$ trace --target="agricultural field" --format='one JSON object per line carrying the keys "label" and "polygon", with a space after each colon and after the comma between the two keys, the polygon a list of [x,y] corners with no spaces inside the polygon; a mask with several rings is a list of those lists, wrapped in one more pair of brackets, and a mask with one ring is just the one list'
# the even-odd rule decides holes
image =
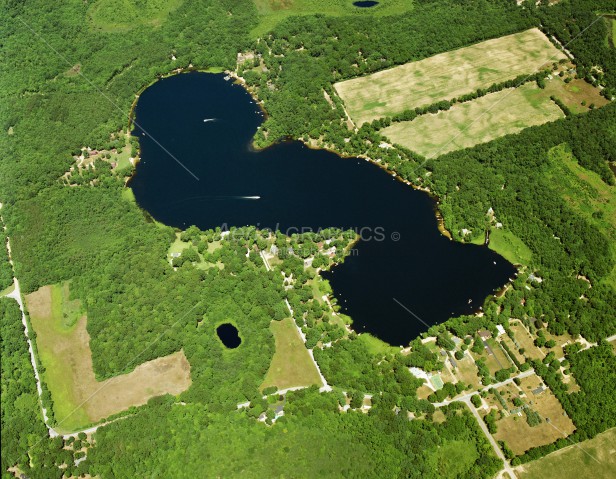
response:
{"label": "agricultural field", "polygon": [[567,447],[538,460],[517,467],[516,471],[520,479],[577,479],[585,477],[591,477],[595,479],[613,479],[616,468],[616,429],[613,428],[587,441]]}
{"label": "agricultural field", "polygon": [[93,369],[88,333],[86,329],[87,319],[79,301],[69,300],[69,284],[46,286],[26,296],[26,304],[34,330],[40,359],[45,371],[42,378],[51,392],[54,413],[58,431],[72,431],[96,422],[130,407],[144,404],[152,397],[165,394],[179,394],[190,387],[190,366],[182,351],[141,364],[130,373],[102,381],[97,381]]}
{"label": "agricultural field", "polygon": [[360,8],[353,6],[351,0],[329,0],[325,3],[321,0],[254,0],[259,16],[259,25],[250,33],[255,38],[261,36],[274,28],[280,22],[290,16],[320,14],[331,16],[336,16],[353,14],[362,15],[391,15],[403,13],[412,9],[412,1],[398,0],[381,1],[379,5],[369,8]]}
{"label": "agricultural field", "polygon": [[348,80],[335,84],[336,90],[344,102],[351,118],[358,125],[379,118],[388,116],[421,106],[425,106],[444,100],[449,100],[525,74],[533,74],[542,68],[567,57],[552,45],[542,32],[535,28],[514,34],[486,41],[470,46],[440,54],[420,61],[410,63],[359,78]]}
{"label": "agricultural field", "polygon": [[504,90],[484,96],[472,101],[454,105],[451,109],[434,114],[422,115],[409,122],[398,122],[380,131],[395,143],[406,147],[428,158],[433,158],[451,151],[471,147],[478,144],[487,142],[504,135],[517,133],[527,127],[546,123],[563,117],[564,115],[558,106],[540,89],[533,83],[527,83],[518,88]]}
{"label": "agricultural field", "polygon": [[558,439],[569,435],[576,429],[570,418],[566,416],[561,404],[548,388],[539,394],[534,394],[533,391],[543,383],[536,375],[521,379],[520,391],[525,394],[520,399],[541,417],[541,421],[538,425],[531,427],[526,420],[525,413],[510,415],[496,422],[498,430],[494,436],[496,440],[504,441],[511,450],[517,455],[521,454],[530,448],[552,443]]}
{"label": "agricultural field", "polygon": [[261,388],[262,389],[272,386],[282,389],[300,386],[322,385],[318,372],[294,324],[292,319],[288,318],[281,321],[272,321],[270,327],[275,339],[275,351],[272,361]]}

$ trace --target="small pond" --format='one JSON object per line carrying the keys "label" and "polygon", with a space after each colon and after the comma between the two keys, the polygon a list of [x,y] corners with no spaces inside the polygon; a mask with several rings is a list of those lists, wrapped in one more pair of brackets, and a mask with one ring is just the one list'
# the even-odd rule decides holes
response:
{"label": "small pond", "polygon": [[233,325],[229,323],[225,323],[217,326],[216,332],[219,338],[226,348],[233,349],[238,347],[241,343],[241,339],[238,332],[237,328]]}
{"label": "small pond", "polygon": [[352,4],[355,6],[361,8],[369,8],[377,5],[380,3],[377,1],[370,0],[367,0],[363,1],[357,1]]}

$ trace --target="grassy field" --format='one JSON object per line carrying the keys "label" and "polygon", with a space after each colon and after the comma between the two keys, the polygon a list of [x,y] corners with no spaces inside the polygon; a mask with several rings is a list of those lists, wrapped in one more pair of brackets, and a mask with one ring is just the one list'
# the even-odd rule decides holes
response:
{"label": "grassy field", "polygon": [[69,301],[68,283],[61,285],[46,286],[26,296],[26,304],[37,339],[37,344],[41,362],[45,369],[43,378],[52,395],[54,414],[58,424],[57,430],[61,432],[75,430],[133,406],[145,404],[149,398],[166,393],[178,394],[190,387],[190,367],[183,353],[179,352],[141,364],[133,372],[100,382],[96,380],[93,369],[85,315],[78,301]]}
{"label": "grassy field", "polygon": [[412,0],[380,0],[379,5],[371,8],[359,8],[352,5],[353,0],[329,0],[325,2],[321,0],[254,0],[259,16],[259,25],[250,33],[254,37],[261,36],[274,28],[276,24],[288,17],[296,15],[304,15],[321,14],[331,16],[338,16],[355,14],[376,16],[385,15],[392,15],[402,13],[412,9]]}
{"label": "grassy field", "polygon": [[401,112],[408,109],[432,104],[442,100],[449,100],[524,74],[531,74],[541,69],[544,65],[553,63],[566,56],[556,49],[537,28],[487,41],[467,47],[447,52],[419,61],[406,64],[366,76],[337,83],[335,87],[338,93],[343,100],[352,119],[359,125],[367,121]]}
{"label": "grassy field", "polygon": [[429,460],[431,469],[438,472],[438,477],[446,479],[449,478],[454,479],[463,476],[473,465],[479,456],[475,445],[471,442],[459,440],[453,440],[447,442],[436,450]]}
{"label": "grassy field", "polygon": [[281,321],[272,321],[270,327],[275,339],[275,353],[261,388],[272,386],[282,389],[298,386],[322,385],[318,372],[292,320],[288,318]]}
{"label": "grassy field", "polygon": [[510,262],[514,264],[519,264],[528,265],[530,262],[532,257],[532,253],[528,247],[516,236],[508,230],[501,228],[490,230],[490,237],[489,248],[498,253]]}
{"label": "grassy field", "polygon": [[532,390],[541,384],[541,380],[536,375],[522,379],[520,390],[526,394],[521,399],[542,417],[542,422],[538,425],[533,427],[529,426],[524,416],[512,415],[504,418],[497,422],[498,431],[494,435],[494,439],[504,441],[515,454],[521,454],[530,448],[552,443],[558,439],[569,435],[576,429],[571,419],[564,415],[564,411],[559,401],[549,389],[538,395],[533,395]]}
{"label": "grassy field", "polygon": [[119,32],[129,30],[137,26],[146,25],[152,27],[159,26],[165,20],[169,13],[178,8],[183,2],[183,0],[148,0],[144,2],[137,0],[99,0],[91,5],[88,11],[88,16],[92,27],[107,32]]}
{"label": "grassy field", "polygon": [[510,327],[514,334],[514,337],[519,347],[524,349],[524,356],[529,359],[542,360],[546,356],[534,343],[534,339],[524,326],[518,322],[511,322]]}
{"label": "grassy field", "polygon": [[400,348],[392,346],[386,343],[378,338],[367,333],[362,333],[359,337],[359,341],[364,343],[369,351],[373,354],[387,355],[388,354],[395,354],[399,352]]}
{"label": "grassy field", "polygon": [[600,94],[600,90],[582,79],[577,79],[573,78],[569,83],[565,83],[559,76],[555,76],[551,80],[547,80],[544,92],[547,97],[554,96],[561,100],[573,113],[583,113],[589,111],[589,107],[592,103],[597,107],[602,107],[610,102]]}
{"label": "grassy field", "polygon": [[[564,200],[586,219],[597,227],[611,240],[613,257],[616,258],[616,187],[608,185],[602,181],[599,175],[580,166],[567,145],[563,144],[552,149],[549,153],[550,162],[544,173],[547,180],[558,180],[558,192]],[[606,281],[616,288],[616,267]]]}
{"label": "grassy field", "polygon": [[526,361],[525,357],[521,354],[520,354],[518,349],[515,345],[513,341],[506,335],[502,335],[499,339],[500,341],[506,345],[513,356],[518,362],[523,363]]}
{"label": "grassy field", "polygon": [[466,384],[471,384],[475,388],[480,388],[481,384],[480,380],[477,374],[477,368],[471,358],[468,352],[462,360],[456,360],[458,367],[455,372],[458,379]]}
{"label": "grassy field", "polygon": [[616,470],[616,427],[598,435],[592,439],[579,444],[570,446],[540,459],[515,469],[521,479],[577,479],[585,477],[591,477],[595,479],[612,479]]}
{"label": "grassy field", "polygon": [[437,157],[447,152],[468,147],[487,142],[504,135],[516,133],[529,126],[538,125],[564,117],[559,107],[553,102],[534,84],[527,83],[518,88],[508,89],[481,97],[476,100],[456,105],[447,111],[419,116],[414,121],[394,123],[381,132],[393,141],[429,158]]}

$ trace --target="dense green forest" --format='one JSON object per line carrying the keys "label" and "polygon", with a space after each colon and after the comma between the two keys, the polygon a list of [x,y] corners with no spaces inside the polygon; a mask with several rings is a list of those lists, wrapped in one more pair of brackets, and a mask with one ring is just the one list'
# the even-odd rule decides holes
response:
{"label": "dense green forest", "polygon": [[[342,154],[377,158],[404,178],[432,189],[440,198],[446,226],[458,240],[463,227],[482,235],[487,227],[486,212],[492,206],[499,220],[533,252],[532,262],[503,299],[486,301],[484,317],[458,317],[443,325],[461,336],[512,318],[544,318],[551,332],[581,333],[591,341],[616,332],[614,282],[610,282],[615,260],[606,233],[560,198],[557,185],[542,178],[552,148],[565,143],[582,166],[599,173],[607,184],[615,182],[606,162],[616,152],[616,109],[613,104],[583,116],[574,116],[467,150],[451,153],[420,167],[424,159],[402,149],[378,150],[378,127],[367,125],[355,133],[345,127],[341,102],[333,93],[332,83],[541,24],[565,44],[596,19],[595,11],[608,7],[595,0],[563,0],[557,5],[519,8],[510,0],[416,0],[411,13],[388,17],[312,15],[288,18],[258,40],[248,34],[259,24],[256,7],[247,0],[192,0],[139,2],[63,0],[57,1],[1,2],[3,72],[0,76],[1,122],[0,200],[14,252],[16,273],[26,294],[48,284],[71,280],[71,294],[86,307],[94,368],[99,380],[129,371],[142,362],[183,349],[191,365],[192,387],[178,399],[156,398],[127,418],[100,429],[86,461],[74,467],[75,455],[59,439],[47,441],[19,312],[15,301],[0,299],[2,343],[2,473],[15,464],[30,477],[62,477],[59,464],[68,464],[67,475],[89,472],[104,477],[234,475],[253,476],[272,475],[360,477],[491,477],[500,466],[473,418],[455,405],[445,408],[446,422],[432,423],[433,406],[414,395],[419,382],[408,373],[408,365],[437,370],[439,360],[416,340],[409,356],[375,354],[353,334],[315,353],[329,382],[356,397],[375,392],[371,413],[339,413],[340,391],[322,395],[312,390],[289,395],[283,416],[271,428],[253,419],[266,408],[258,390],[272,358],[274,343],[269,324],[288,315],[283,298],[302,314],[300,324],[312,344],[339,339],[343,333],[307,295],[306,276],[297,273],[298,287],[286,292],[280,272],[297,270],[299,258],[281,258],[283,266],[267,273],[256,251],[263,248],[251,228],[224,241],[214,257],[224,268],[198,269],[187,256],[171,265],[166,256],[175,231],[151,221],[124,193],[124,178],[101,168],[94,187],[84,180],[69,188],[60,179],[84,146],[106,150],[113,146],[112,134],[125,129],[135,95],[156,78],[180,67],[235,69],[237,52],[256,51],[256,61],[242,64],[239,71],[262,102],[269,116],[255,142],[261,147],[286,137],[319,139]],[[613,364],[603,346],[568,358],[583,392],[560,397],[567,411],[589,437],[613,423],[599,412],[607,391],[596,382]],[[609,97],[614,88],[614,57],[604,48],[600,21],[566,47],[576,55],[579,74],[602,86]],[[231,318],[240,331],[243,347],[228,352],[214,336],[215,325]],[[197,232],[188,238],[197,250],[217,232]],[[11,282],[2,256],[0,289]],[[237,402],[252,401],[247,412],[236,411]],[[528,279],[530,270],[543,279],[541,284]],[[407,411],[426,418],[409,422]],[[330,93],[335,108],[327,103],[322,91]]]}
{"label": "dense green forest", "polygon": [[62,478],[62,472],[59,466],[66,465],[69,471],[86,471],[86,465],[74,469],[75,460],[82,456],[78,447],[74,447],[74,440],[65,441],[60,437],[50,439],[42,417],[37,390],[19,307],[13,299],[0,298],[0,339],[2,372],[1,377],[1,428],[2,440],[1,457],[2,477],[15,477],[6,470],[18,464],[22,472],[33,478]]}
{"label": "dense green forest", "polygon": [[453,406],[445,411],[447,420],[440,424],[424,421],[409,421],[405,415],[397,415],[388,408],[376,409],[368,415],[358,412],[338,413],[339,402],[335,394],[321,394],[313,388],[290,394],[284,415],[269,429],[238,412],[223,416],[209,414],[199,407],[173,405],[173,399],[156,398],[136,416],[115,423],[97,433],[97,445],[88,455],[92,471],[104,477],[130,477],[143,474],[155,474],[161,477],[326,477],[489,478],[500,468],[499,461],[491,454],[491,449],[471,415]]}

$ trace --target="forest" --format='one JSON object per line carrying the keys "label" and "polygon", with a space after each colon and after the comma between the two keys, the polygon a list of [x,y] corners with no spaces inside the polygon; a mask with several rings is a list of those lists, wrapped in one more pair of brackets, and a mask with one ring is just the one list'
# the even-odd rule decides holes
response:
{"label": "forest", "polygon": [[[576,55],[578,74],[614,92],[614,55],[596,46],[604,32],[594,12],[610,6],[596,0],[562,0],[558,5],[518,8],[511,0],[416,0],[412,13],[380,18],[310,15],[285,19],[258,40],[249,36],[259,21],[254,4],[232,0],[185,0],[159,17],[115,23],[108,10],[91,11],[87,1],[4,2],[1,8],[3,70],[0,78],[1,120],[0,203],[13,248],[16,272],[25,294],[45,285],[71,280],[71,293],[86,307],[94,370],[100,380],[133,370],[137,351],[141,362],[183,349],[191,365],[192,387],[179,398],[156,398],[124,419],[100,429],[85,461],[75,467],[74,460],[83,456],[84,437],[78,444],[46,439],[19,311],[13,300],[0,299],[2,343],[2,473],[15,464],[30,477],[62,477],[59,465],[68,464],[66,476],[90,473],[105,477],[162,476],[210,474],[254,476],[275,471],[279,475],[361,477],[445,477],[489,478],[501,467],[473,418],[456,404],[444,409],[446,422],[432,422],[434,407],[414,394],[419,382],[407,372],[410,365],[435,370],[442,363],[416,339],[408,356],[375,354],[355,335],[344,336],[307,294],[308,275],[296,274],[298,286],[287,291],[279,268],[268,273],[256,252],[261,248],[252,230],[224,241],[215,256],[223,268],[198,269],[188,256],[169,265],[167,253],[176,231],[154,222],[126,196],[124,178],[105,169],[68,187],[61,179],[83,147],[110,149],[113,134],[126,129],[135,95],[158,78],[178,68],[235,69],[238,52],[255,51],[256,58],[238,69],[269,115],[254,145],[262,147],[284,138],[320,139],[341,154],[380,158],[391,171],[438,196],[446,227],[457,240],[465,227],[482,236],[488,226],[485,212],[492,207],[499,221],[532,251],[532,260],[504,297],[484,303],[485,315],[454,318],[434,331],[448,329],[461,336],[506,322],[509,317],[543,319],[552,333],[569,332],[595,342],[615,332],[614,257],[607,233],[582,216],[558,194],[559,185],[543,178],[551,149],[565,143],[581,166],[598,173],[608,185],[615,182],[606,162],[616,150],[616,109],[613,104],[581,116],[575,115],[470,149],[451,153],[420,166],[425,159],[401,148],[379,149],[378,129],[368,124],[355,133],[346,128],[342,106],[332,89],[332,83],[541,24],[560,40]],[[268,324],[288,316],[284,298],[300,311],[311,345],[334,340],[332,347],[314,351],[325,376],[337,388],[329,395],[310,390],[289,395],[284,415],[272,427],[256,422],[249,411],[236,411],[237,402],[263,403],[259,388],[273,355],[274,341]],[[568,358],[584,392],[558,396],[585,438],[613,425],[613,412],[597,379],[615,369],[604,345]],[[228,352],[214,336],[215,325],[232,317],[244,340],[240,348]],[[354,397],[375,392],[371,413],[339,413],[342,388]],[[314,240],[289,239],[299,255],[280,258],[285,272],[298,271],[302,247]],[[5,256],[0,257],[0,290],[10,284],[11,272]],[[185,236],[197,251],[212,231]],[[529,280],[530,271],[543,278],[542,284]],[[407,412],[426,419],[409,421]],[[588,34],[574,37],[589,24]],[[319,256],[315,267],[328,261]],[[464,458],[452,465],[451,456]]]}

